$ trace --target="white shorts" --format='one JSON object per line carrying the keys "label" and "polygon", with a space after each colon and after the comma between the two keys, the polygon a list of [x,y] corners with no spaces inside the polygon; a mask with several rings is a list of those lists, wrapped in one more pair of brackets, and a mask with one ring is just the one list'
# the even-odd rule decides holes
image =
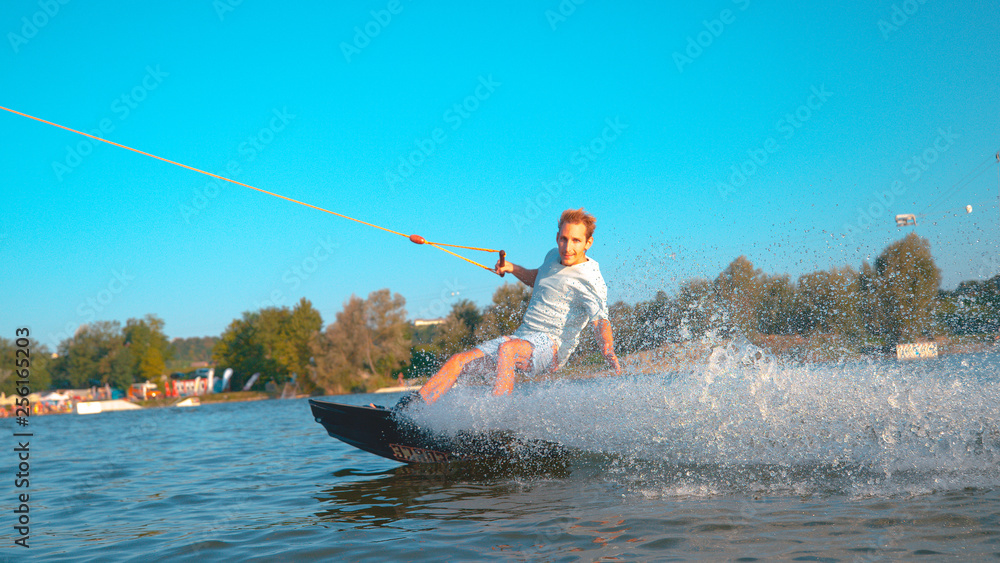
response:
{"label": "white shorts", "polygon": [[538,332],[526,332],[518,336],[502,336],[482,343],[476,347],[495,363],[498,358],[498,353],[500,345],[508,341],[518,339],[528,341],[533,347],[531,362],[532,369],[526,375],[534,376],[554,371],[558,368],[557,356],[558,348],[550,337],[546,334]]}

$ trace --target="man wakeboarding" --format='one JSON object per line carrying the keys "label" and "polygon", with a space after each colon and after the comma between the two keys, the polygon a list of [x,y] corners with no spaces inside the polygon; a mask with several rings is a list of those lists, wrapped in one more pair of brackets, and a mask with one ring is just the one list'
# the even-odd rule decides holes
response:
{"label": "man wakeboarding", "polygon": [[510,273],[533,290],[529,304],[521,324],[512,335],[499,337],[481,344],[475,348],[453,355],[418,392],[403,397],[393,409],[398,410],[414,402],[433,403],[450,390],[466,369],[495,369],[496,377],[492,394],[499,396],[510,394],[513,389],[517,369],[531,377],[555,371],[563,366],[578,344],[579,335],[588,323],[592,326],[604,357],[616,374],[620,375],[622,371],[615,352],[611,324],[608,318],[607,289],[597,262],[585,254],[592,245],[596,219],[581,208],[563,211],[558,224],[557,247],[549,252],[539,268],[529,270],[500,258],[493,271],[499,275]]}

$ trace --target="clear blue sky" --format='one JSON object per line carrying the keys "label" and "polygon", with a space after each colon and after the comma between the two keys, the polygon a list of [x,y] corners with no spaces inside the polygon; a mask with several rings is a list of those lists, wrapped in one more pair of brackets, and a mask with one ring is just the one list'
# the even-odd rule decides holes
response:
{"label": "clear blue sky", "polygon": [[[218,0],[121,4],[17,0],[6,3],[2,17],[0,105],[104,136],[121,143],[428,240],[506,249],[513,262],[536,267],[554,242],[556,216],[567,207],[585,207],[599,218],[592,256],[600,262],[613,300],[636,302],[693,276],[713,277],[741,253],[766,272],[792,275],[870,260],[914,227],[896,228],[895,213],[918,214],[917,234],[929,238],[946,287],[999,273],[997,179],[1000,35],[996,1],[973,6],[952,2],[766,3],[747,0],[700,3],[566,1],[489,3],[392,1],[287,3]],[[291,306],[304,295],[332,322],[346,298],[387,287],[405,296],[410,317],[439,316],[459,297],[485,304],[502,280],[440,251],[238,186],[215,187],[202,175],[1,111],[3,219],[0,223],[0,335],[12,339],[15,327],[27,326],[50,348],[83,322],[159,315],[170,337],[219,335],[235,317],[270,303]],[[465,253],[492,266],[496,256]]]}

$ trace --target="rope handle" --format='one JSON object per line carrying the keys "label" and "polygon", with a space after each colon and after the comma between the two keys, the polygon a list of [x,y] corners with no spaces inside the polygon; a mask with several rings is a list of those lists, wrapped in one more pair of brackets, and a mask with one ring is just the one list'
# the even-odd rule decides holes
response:
{"label": "rope handle", "polygon": [[[420,235],[412,234],[408,237],[411,242],[420,245],[430,245],[464,260],[470,263],[490,271],[494,270],[490,268],[442,247],[449,247],[488,252],[499,252],[500,256],[500,266],[505,265],[505,258],[506,254],[504,250],[499,250],[442,243],[430,242]],[[504,277],[503,271],[499,276]]]}

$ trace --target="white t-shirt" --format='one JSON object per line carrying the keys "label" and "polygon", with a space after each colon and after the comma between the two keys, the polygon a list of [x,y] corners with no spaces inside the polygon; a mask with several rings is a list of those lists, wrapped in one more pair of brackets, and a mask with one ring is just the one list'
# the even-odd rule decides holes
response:
{"label": "white t-shirt", "polygon": [[564,364],[578,344],[580,332],[589,322],[608,317],[607,298],[607,288],[599,269],[597,261],[589,258],[586,262],[572,266],[562,266],[558,249],[554,249],[547,254],[537,274],[531,298],[522,323],[512,336],[516,337],[526,331],[539,332],[549,335],[558,348],[557,360],[560,367]]}

